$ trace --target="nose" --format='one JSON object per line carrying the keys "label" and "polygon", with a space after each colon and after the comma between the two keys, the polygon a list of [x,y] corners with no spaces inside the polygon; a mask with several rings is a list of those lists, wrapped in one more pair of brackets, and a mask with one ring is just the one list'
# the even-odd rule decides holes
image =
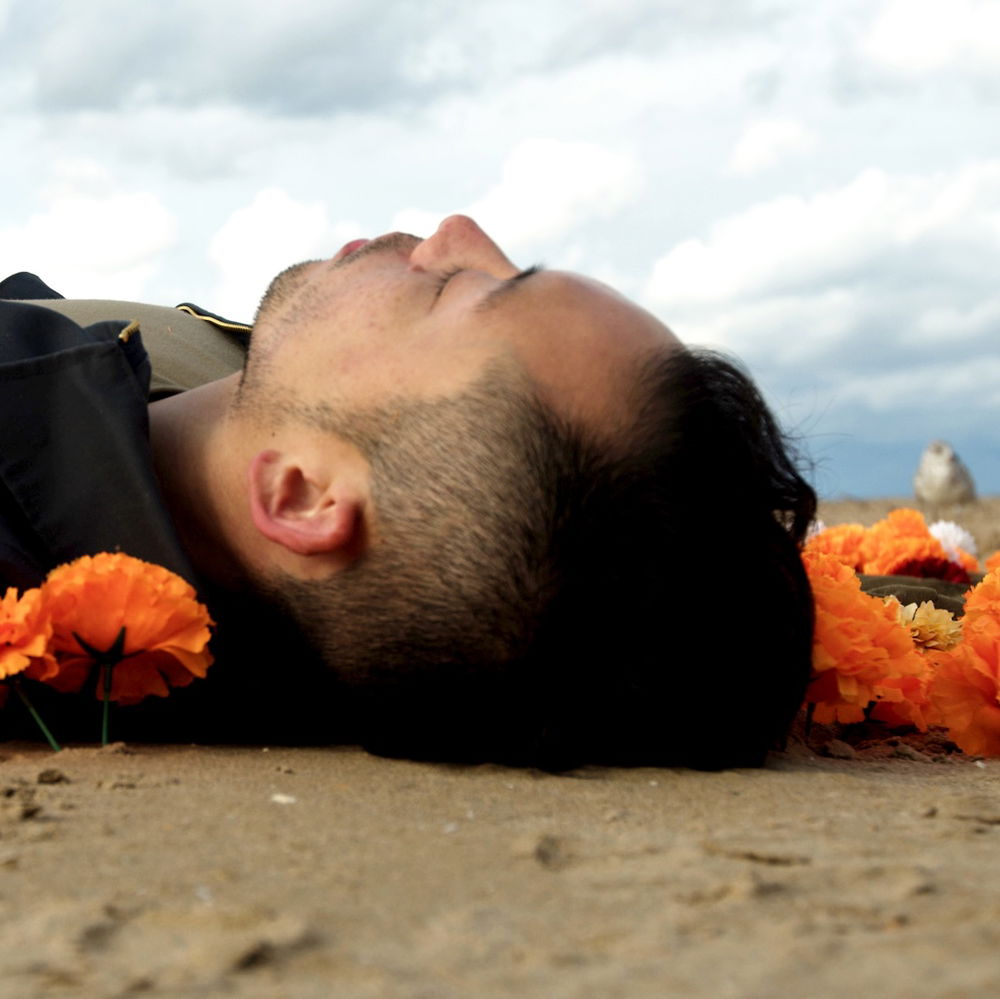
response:
{"label": "nose", "polygon": [[420,269],[436,273],[468,269],[484,271],[501,280],[515,276],[519,271],[494,242],[473,219],[463,215],[451,215],[442,221],[433,235],[425,239],[416,246],[410,256],[410,264]]}

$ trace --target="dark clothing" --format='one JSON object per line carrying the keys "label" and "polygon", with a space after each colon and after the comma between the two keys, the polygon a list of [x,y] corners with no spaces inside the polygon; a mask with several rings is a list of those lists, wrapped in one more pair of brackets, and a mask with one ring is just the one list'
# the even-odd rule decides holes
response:
{"label": "dark clothing", "polygon": [[[83,328],[51,310],[14,301],[0,301],[0,585],[35,586],[53,566],[98,551],[121,551],[161,565],[195,582],[194,572],[181,546],[156,484],[148,440],[147,399],[151,368],[139,331],[126,332],[127,322],[107,321]],[[32,286],[29,274],[0,282],[0,298],[55,295],[41,281]]]}

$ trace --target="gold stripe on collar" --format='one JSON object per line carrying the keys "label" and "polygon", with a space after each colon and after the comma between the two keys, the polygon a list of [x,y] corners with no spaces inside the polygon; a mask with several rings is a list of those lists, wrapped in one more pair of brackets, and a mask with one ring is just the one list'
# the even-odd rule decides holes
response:
{"label": "gold stripe on collar", "polygon": [[238,323],[224,320],[214,316],[201,313],[190,305],[184,304],[176,306],[176,310],[184,312],[196,318],[214,325],[221,328],[242,332],[249,332],[252,327],[248,324]]}

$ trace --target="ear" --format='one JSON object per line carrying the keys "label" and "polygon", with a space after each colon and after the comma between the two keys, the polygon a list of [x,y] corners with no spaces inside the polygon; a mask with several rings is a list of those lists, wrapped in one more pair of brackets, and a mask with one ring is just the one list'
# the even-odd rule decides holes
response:
{"label": "ear", "polygon": [[360,539],[362,525],[360,500],[349,487],[334,478],[323,481],[311,476],[292,458],[277,451],[266,450],[258,453],[251,462],[249,470],[249,495],[253,524],[264,537],[296,554],[307,556],[340,553],[352,548]]}

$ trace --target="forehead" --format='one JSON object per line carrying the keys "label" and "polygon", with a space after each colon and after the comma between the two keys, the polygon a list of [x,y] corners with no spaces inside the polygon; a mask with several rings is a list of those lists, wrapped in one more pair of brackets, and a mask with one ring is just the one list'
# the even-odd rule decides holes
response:
{"label": "forehead", "polygon": [[629,414],[636,371],[644,359],[680,348],[676,336],[655,317],[604,284],[581,276],[561,271],[544,271],[514,286],[496,302],[479,311],[486,327],[511,347],[546,402],[563,415],[582,418],[589,423],[618,423]]}

